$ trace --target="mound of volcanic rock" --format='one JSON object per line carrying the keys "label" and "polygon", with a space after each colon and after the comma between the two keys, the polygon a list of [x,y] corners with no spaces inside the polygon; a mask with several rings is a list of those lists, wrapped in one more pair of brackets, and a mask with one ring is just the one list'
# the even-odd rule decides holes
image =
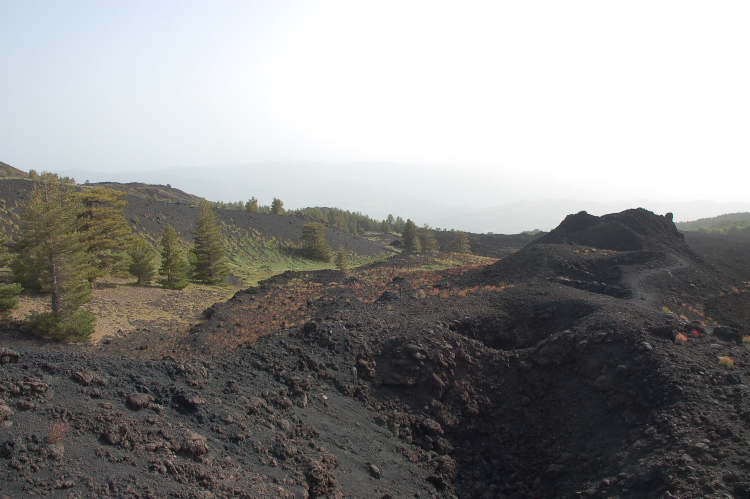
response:
{"label": "mound of volcanic rock", "polygon": [[683,237],[676,228],[673,222],[671,213],[664,216],[658,216],[647,210],[639,208],[597,217],[584,211],[566,217],[559,226],[547,234],[535,240],[532,244],[558,244],[577,245],[619,251],[667,251],[687,255],[692,255]]}
{"label": "mound of volcanic rock", "polygon": [[645,301],[647,305],[665,306],[679,302],[701,303],[727,289],[727,279],[714,267],[708,264],[692,251],[676,228],[670,216],[659,216],[641,208],[598,217],[583,212],[569,216],[556,228],[515,253],[472,275],[462,276],[463,283],[510,283],[543,280],[619,298],[635,298]]}

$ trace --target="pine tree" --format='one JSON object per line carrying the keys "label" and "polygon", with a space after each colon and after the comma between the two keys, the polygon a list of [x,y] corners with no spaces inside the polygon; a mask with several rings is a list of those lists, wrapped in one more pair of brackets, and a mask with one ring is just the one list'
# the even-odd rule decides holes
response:
{"label": "pine tree", "polygon": [[257,199],[255,197],[251,197],[245,204],[245,208],[247,212],[252,213],[256,213],[259,211]]}
{"label": "pine tree", "polygon": [[136,236],[132,244],[129,254],[131,261],[128,269],[131,274],[137,278],[137,285],[147,285],[152,281],[156,274],[156,270],[154,262],[155,254],[151,244],[145,240],[142,236]]}
{"label": "pine tree", "polygon": [[330,251],[325,236],[325,226],[321,223],[317,222],[314,222],[303,225],[301,241],[303,254],[309,258],[326,262],[330,262]]}
{"label": "pine tree", "polygon": [[77,341],[84,340],[93,332],[95,319],[91,312],[79,310],[80,306],[91,300],[91,287],[88,281],[89,271],[86,245],[82,240],[78,220],[81,209],[75,190],[75,185],[71,179],[45,172],[35,178],[35,183],[22,210],[19,252],[14,271],[21,271],[23,275],[16,275],[17,279],[33,283],[35,288],[49,291],[51,296],[51,313],[33,315],[26,323],[26,327],[41,333],[48,334],[56,338]]}
{"label": "pine tree", "polygon": [[225,246],[222,239],[222,235],[217,223],[215,213],[206,201],[201,201],[199,208],[198,218],[192,231],[194,242],[193,252],[196,260],[195,267],[195,277],[207,284],[216,284],[223,283],[228,271]]}
{"label": "pine tree", "polygon": [[163,287],[171,289],[182,289],[188,285],[186,274],[187,272],[187,263],[179,246],[175,229],[169,225],[163,230],[161,242],[161,253],[162,261],[159,270],[159,274],[165,276]]}
{"label": "pine tree", "polygon": [[421,251],[426,252],[433,252],[437,251],[437,242],[434,233],[426,223],[423,228],[419,229],[419,238],[421,245]]}
{"label": "pine tree", "polygon": [[409,218],[404,225],[402,235],[404,251],[406,253],[414,253],[419,252],[422,250],[417,227]]}
{"label": "pine tree", "polygon": [[[22,288],[20,284],[16,283],[6,284],[8,283],[0,283],[0,316],[4,316],[10,314],[11,311],[17,307],[18,303],[18,299],[17,295],[21,292]],[[0,267],[4,267],[8,265],[12,258],[9,252],[4,234],[0,240]]]}
{"label": "pine tree", "polygon": [[345,273],[347,273],[349,269],[349,265],[347,256],[346,252],[343,247],[340,247],[337,252],[335,258],[335,264],[337,269]]}
{"label": "pine tree", "polygon": [[404,220],[399,216],[397,216],[393,224],[393,226],[394,232],[398,233],[402,233],[404,228],[405,224]]}
{"label": "pine tree", "polygon": [[95,290],[96,279],[111,273],[124,273],[127,262],[127,247],[131,241],[131,228],[123,214],[123,209],[127,202],[123,199],[127,193],[101,187],[83,187],[78,196],[83,205],[82,211],[78,216],[81,225],[79,230],[82,234],[88,255],[90,267],[89,281]]}
{"label": "pine tree", "polygon": [[285,209],[284,211],[283,203],[280,199],[276,198],[273,198],[273,201],[271,207],[271,213],[273,214],[280,215],[284,214]]}
{"label": "pine tree", "polygon": [[471,254],[471,248],[469,238],[465,232],[457,231],[456,232],[452,242],[452,248],[454,252],[467,254]]}

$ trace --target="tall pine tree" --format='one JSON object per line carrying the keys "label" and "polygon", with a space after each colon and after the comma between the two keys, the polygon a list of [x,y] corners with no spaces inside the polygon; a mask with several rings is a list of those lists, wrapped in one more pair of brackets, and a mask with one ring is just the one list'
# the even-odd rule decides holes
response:
{"label": "tall pine tree", "polygon": [[426,252],[433,252],[437,251],[438,247],[436,239],[433,231],[426,223],[423,228],[419,229],[419,238],[421,246],[421,251]]}
{"label": "tall pine tree", "polygon": [[336,253],[335,260],[335,264],[337,269],[347,274],[349,270],[349,265],[347,256],[346,252],[343,247],[340,247]]}
{"label": "tall pine tree", "polygon": [[303,254],[308,258],[325,262],[329,262],[331,258],[330,251],[325,236],[325,226],[319,222],[314,222],[303,225],[301,241]]}
{"label": "tall pine tree", "polygon": [[226,252],[222,235],[217,223],[215,213],[207,201],[201,201],[199,209],[198,217],[191,232],[194,240],[194,246],[192,251],[195,256],[195,278],[207,284],[216,284],[223,283],[228,271]]}
{"label": "tall pine tree", "polygon": [[78,217],[81,224],[79,230],[82,234],[89,260],[90,272],[88,279],[95,290],[96,279],[114,272],[121,273],[126,271],[127,256],[126,252],[131,241],[131,229],[123,214],[123,209],[127,202],[123,199],[126,193],[101,187],[92,187],[84,186],[78,196],[83,205],[82,210]]}
{"label": "tall pine tree", "polygon": [[255,197],[251,197],[245,204],[245,210],[251,213],[256,213],[259,211],[258,202],[256,198]]}
{"label": "tall pine tree", "polygon": [[90,312],[79,310],[80,306],[91,300],[91,287],[88,281],[89,270],[86,246],[79,231],[78,216],[81,210],[72,179],[45,172],[37,177],[28,198],[22,209],[19,252],[14,270],[18,279],[32,284],[34,288],[48,291],[51,296],[51,313],[33,315],[26,324],[30,329],[62,339],[79,341],[87,338],[94,330],[94,317]]}
{"label": "tall pine tree", "polygon": [[188,285],[187,278],[188,265],[179,246],[175,229],[169,225],[163,230],[161,242],[161,265],[159,269],[159,274],[165,276],[163,287],[171,289],[182,289]]}
{"label": "tall pine tree", "polygon": [[402,235],[404,251],[406,253],[415,253],[421,251],[421,242],[419,238],[419,232],[415,223],[409,219],[405,223],[403,227]]}
{"label": "tall pine tree", "polygon": [[137,285],[147,285],[152,281],[156,273],[156,269],[154,264],[155,254],[151,244],[145,240],[142,236],[136,236],[133,241],[131,250],[128,252],[131,262],[128,269],[131,274],[137,278]]}
{"label": "tall pine tree", "polygon": [[470,242],[468,235],[464,232],[457,230],[452,241],[452,248],[454,252],[468,254],[472,253],[471,249]]}
{"label": "tall pine tree", "polygon": [[[18,303],[18,299],[17,295],[21,292],[22,288],[20,284],[16,283],[0,283],[0,316],[4,316],[10,314],[11,311],[17,307]],[[7,241],[3,233],[0,239],[0,267],[4,267],[8,265],[12,259],[7,246]]]}
{"label": "tall pine tree", "polygon": [[283,205],[284,205],[283,201],[277,198],[273,198],[273,199],[271,207],[271,213],[273,214],[280,215],[284,214],[284,209]]}

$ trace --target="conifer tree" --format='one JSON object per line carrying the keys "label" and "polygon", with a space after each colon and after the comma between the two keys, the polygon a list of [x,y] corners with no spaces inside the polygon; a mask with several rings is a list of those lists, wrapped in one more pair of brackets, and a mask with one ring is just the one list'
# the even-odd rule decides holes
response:
{"label": "conifer tree", "polygon": [[81,209],[72,179],[62,178],[55,174],[45,172],[35,177],[35,183],[22,210],[18,263],[14,267],[14,272],[21,272],[17,279],[31,283],[34,288],[48,291],[51,296],[51,313],[33,315],[26,323],[27,328],[61,339],[77,341],[85,339],[93,332],[95,319],[91,312],[79,310],[80,306],[91,300],[91,287],[88,281],[89,270],[86,245],[82,240],[78,220]]}
{"label": "conifer tree", "polygon": [[273,198],[273,201],[271,207],[271,213],[273,214],[280,215],[284,214],[285,209],[284,211],[283,203],[280,199],[276,198]]}
{"label": "conifer tree", "polygon": [[137,285],[147,285],[152,281],[156,274],[156,270],[154,262],[155,254],[151,244],[145,240],[142,236],[136,236],[133,241],[129,254],[131,261],[128,269],[131,274],[137,278]]}
{"label": "conifer tree", "polygon": [[[0,316],[8,315],[11,311],[17,307],[18,301],[17,295],[21,292],[22,288],[20,284],[16,283],[0,283]],[[9,252],[4,234],[0,240],[0,267],[4,267],[8,265],[12,258]]]}
{"label": "conifer tree", "polygon": [[326,262],[330,262],[330,251],[325,236],[325,226],[321,223],[317,222],[314,222],[303,225],[301,241],[303,254],[309,258]]}
{"label": "conifer tree", "polygon": [[245,204],[245,209],[250,213],[256,213],[259,211],[258,202],[256,198],[255,197],[251,197]]}
{"label": "conifer tree", "polygon": [[390,229],[385,232],[391,233],[392,231],[393,233],[395,220],[392,214],[389,214],[386,219],[385,221]]}
{"label": "conifer tree", "polygon": [[405,222],[402,233],[404,252],[407,253],[414,253],[422,251],[418,230],[414,222],[409,219]]}
{"label": "conifer tree", "polygon": [[216,284],[223,283],[228,272],[226,250],[222,239],[222,235],[217,223],[215,214],[207,201],[201,201],[198,216],[192,231],[194,242],[194,247],[192,251],[195,256],[195,277],[207,284]]}
{"label": "conifer tree", "polygon": [[465,232],[457,231],[456,232],[452,242],[452,248],[454,252],[467,254],[471,254],[471,248],[469,238]]}
{"label": "conifer tree", "polygon": [[343,247],[340,247],[337,252],[335,258],[335,264],[337,269],[345,273],[347,273],[349,269],[349,265],[347,256],[346,252]]}
{"label": "conifer tree", "polygon": [[123,199],[127,193],[101,187],[90,187],[84,186],[78,196],[83,205],[82,211],[78,216],[81,225],[79,229],[83,239],[89,259],[90,271],[88,279],[95,290],[96,279],[113,272],[122,273],[126,271],[127,257],[126,252],[131,241],[131,228],[123,214],[123,209],[127,202]]}
{"label": "conifer tree", "polygon": [[433,252],[437,251],[437,242],[434,233],[426,223],[423,228],[419,229],[419,238],[421,245],[421,251],[426,252]]}
{"label": "conifer tree", "polygon": [[159,270],[159,274],[165,276],[163,287],[171,289],[182,289],[188,285],[186,274],[188,269],[187,263],[179,246],[175,229],[169,225],[163,230],[161,242],[161,253],[162,261]]}
{"label": "conifer tree", "polygon": [[397,216],[393,224],[393,226],[394,232],[398,233],[402,233],[405,225],[405,223],[401,216]]}

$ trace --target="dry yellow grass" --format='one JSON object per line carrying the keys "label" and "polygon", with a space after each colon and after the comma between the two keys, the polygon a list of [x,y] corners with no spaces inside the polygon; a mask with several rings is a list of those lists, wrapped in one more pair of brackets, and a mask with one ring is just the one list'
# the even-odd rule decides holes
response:
{"label": "dry yellow grass", "polygon": [[[132,334],[136,328],[146,328],[151,331],[164,333],[170,336],[186,334],[188,329],[202,318],[201,312],[216,302],[225,301],[241,288],[237,286],[218,287],[193,284],[182,290],[169,290],[156,286],[135,286],[132,281],[111,279],[100,283],[94,292],[92,301],[83,307],[96,315],[96,325],[95,332],[89,339],[89,344],[96,344],[106,337],[123,337]],[[50,302],[49,295],[20,295],[18,308],[10,316],[15,320],[22,320],[32,313],[49,312]]]}

